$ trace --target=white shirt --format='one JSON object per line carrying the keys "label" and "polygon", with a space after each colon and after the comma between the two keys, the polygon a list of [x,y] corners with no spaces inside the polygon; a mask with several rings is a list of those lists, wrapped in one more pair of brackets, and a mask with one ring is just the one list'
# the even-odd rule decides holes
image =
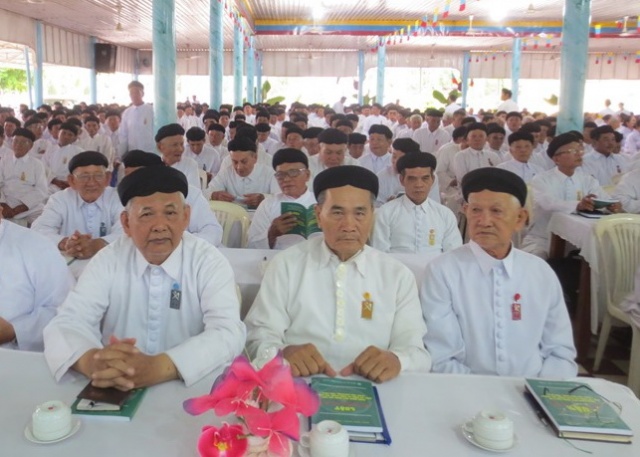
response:
{"label": "white shirt", "polygon": [[[299,198],[295,199],[280,192],[276,194],[267,196],[259,205],[252,219],[248,234],[248,248],[265,249],[270,249],[268,238],[268,231],[274,219],[282,215],[281,206],[281,202],[291,202],[300,204],[306,208],[316,204],[314,193],[307,189]],[[300,235],[294,234],[285,234],[276,238],[273,249],[285,249],[306,239]],[[317,236],[320,234],[313,234],[310,236]]]}
{"label": "white shirt", "polygon": [[543,172],[544,170],[540,167],[530,162],[524,163],[518,161],[514,159],[510,159],[497,165],[496,168],[504,169],[512,172],[516,174],[522,178],[525,182],[525,183],[529,184],[535,175]]}
{"label": "white shirt", "polygon": [[208,199],[214,191],[225,191],[235,196],[237,200],[244,200],[244,195],[253,193],[270,194],[279,192],[279,187],[275,178],[273,170],[262,164],[256,163],[251,173],[247,177],[242,177],[237,174],[233,167],[222,167],[220,171],[211,182],[205,192]]}
{"label": "white shirt", "polygon": [[118,130],[119,140],[119,157],[123,157],[126,152],[136,149],[148,152],[156,152],[156,147],[154,137],[153,122],[154,118],[152,105],[144,103],[138,106],[131,105],[122,113],[120,126]]}
{"label": "white shirt", "polygon": [[268,155],[273,156],[281,147],[281,143],[270,137],[265,141],[261,143],[260,143]]}
{"label": "white shirt", "polygon": [[[121,161],[122,157],[121,152],[119,145],[120,141],[119,133],[119,129],[114,132],[110,130],[110,128],[106,124],[101,127],[100,134],[109,138],[111,142],[113,153],[113,160],[117,160]],[[149,152],[154,152],[153,150]]]}
{"label": "white shirt", "polygon": [[453,115],[454,112],[462,108],[458,103],[454,102],[446,106],[444,111],[444,115]]}
{"label": "white shirt", "polygon": [[596,151],[584,155],[582,169],[584,173],[589,174],[597,179],[601,186],[607,186],[613,184],[613,178],[626,172],[628,167],[627,158],[620,154],[610,154],[607,156]]}
{"label": "white shirt", "polygon": [[45,156],[47,154],[53,149],[58,146],[43,138],[40,138],[34,142],[32,147],[28,154],[35,158],[42,160]]}
{"label": "white shirt", "polygon": [[344,109],[344,105],[341,101],[337,101],[339,102],[334,103],[333,107],[332,107],[336,114],[345,114]]}
{"label": "white shirt", "polygon": [[[264,165],[269,168],[273,167],[272,166],[272,156],[266,152],[262,143],[259,143],[257,153],[257,163]],[[227,153],[223,159],[220,169],[228,168],[232,167],[232,162],[231,158],[230,153]]]}
{"label": "white shirt", "polygon": [[371,126],[380,124],[381,125],[387,125],[387,118],[382,115],[376,115],[370,114],[372,115],[367,116],[365,120],[363,121],[362,126],[362,133],[368,135]]}
{"label": "white shirt", "polygon": [[572,329],[560,284],[553,270],[541,259],[513,248],[505,259],[499,260],[488,255],[478,244],[472,242],[438,257],[427,265],[420,293],[424,317],[430,330],[424,339],[425,345],[433,356],[433,372],[462,373],[524,377],[570,378],[577,375],[576,352],[573,342]]}
{"label": "white shirt", "polygon": [[417,205],[404,195],[381,206],[375,213],[376,219],[371,244],[375,248],[384,252],[416,253],[417,254],[446,252],[463,244],[455,215],[448,208],[427,198],[422,204]]}
{"label": "white shirt", "polygon": [[45,201],[49,194],[48,191],[46,175],[44,166],[41,161],[28,154],[18,159],[12,154],[0,160],[0,202],[6,203],[13,208],[22,204],[26,205],[30,209],[18,215],[17,214],[16,219],[20,219],[42,211]]}
{"label": "white shirt", "polygon": [[222,159],[217,151],[210,145],[205,143],[202,150],[199,154],[195,154],[188,146],[185,149],[184,157],[192,159],[197,163],[198,168],[207,172],[215,176],[220,170]]}
{"label": "white shirt", "polygon": [[222,240],[223,230],[214,213],[210,208],[208,201],[205,198],[200,187],[189,186],[188,190],[188,194],[185,200],[187,204],[191,207],[191,212],[189,224],[187,231],[192,234],[207,241],[216,247],[220,246]]}
{"label": "white shirt", "polygon": [[[317,237],[280,252],[270,262],[257,297],[245,320],[248,330],[247,348],[252,356],[290,345],[313,343],[327,362],[337,371],[352,363],[361,352],[371,345],[391,351],[398,356],[403,371],[430,371],[430,358],[423,345],[422,338],[427,330],[420,313],[415,277],[408,268],[389,256],[368,246],[344,263],[329,250],[322,237]],[[372,320],[361,317],[364,300],[373,301]]]}
{"label": "white shirt", "polygon": [[[62,147],[56,145],[47,151],[42,159],[47,171],[47,178],[49,182],[54,179],[67,180],[69,173],[68,162],[76,155],[84,151],[76,142]],[[50,184],[49,189],[51,193],[61,190],[56,186]]]}
{"label": "white shirt", "polygon": [[198,116],[192,115],[184,115],[177,121],[184,129],[186,131],[193,127],[203,128],[204,124]]}
{"label": "white shirt", "polygon": [[625,174],[620,181],[612,194],[612,197],[620,200],[623,210],[630,213],[640,214],[640,169],[635,169]]}
{"label": "white shirt", "polygon": [[511,112],[520,112],[519,107],[517,103],[510,98],[504,101],[499,105],[498,106],[496,111],[505,111],[507,114]]}
{"label": "white shirt", "polygon": [[111,140],[109,136],[98,133],[92,137],[88,134],[82,141],[78,140],[77,144],[85,150],[88,151],[96,151],[102,153],[107,159],[111,164],[114,157],[114,153],[113,146]]}
{"label": "white shirt", "polygon": [[391,154],[388,152],[381,156],[377,156],[371,152],[369,152],[358,159],[358,164],[363,167],[368,169],[376,174],[378,173],[391,164]]}
{"label": "white shirt", "polygon": [[14,155],[12,149],[3,143],[2,147],[1,145],[0,148],[0,160],[5,157]]}
{"label": "white shirt", "polygon": [[0,316],[12,324],[16,337],[16,342],[3,344],[1,347],[32,351],[43,351],[42,331],[44,327],[54,316],[57,308],[64,300],[72,285],[72,278],[63,258],[45,237],[30,230],[2,219],[0,225],[0,288],[3,297],[0,301]]}
{"label": "white shirt", "polygon": [[[399,175],[390,164],[381,171],[377,174],[379,183],[379,189],[378,196],[376,200],[376,207],[379,207],[396,197],[404,193],[404,188],[400,182]],[[440,204],[439,181],[436,174],[433,184],[429,193],[428,198]]]}
{"label": "white shirt", "polygon": [[[75,288],[59,309],[57,315],[44,330],[45,359],[56,379],[60,380],[73,364],[88,350],[108,345],[110,336],[137,338],[136,346],[144,353],[151,355],[166,353],[171,359],[188,387],[216,369],[226,365],[241,352],[245,341],[245,328],[239,317],[239,306],[232,269],[226,259],[214,246],[185,232],[181,242],[161,265],[150,265],[127,236],[121,237],[118,241],[99,252],[86,267]],[[178,309],[172,308],[172,296],[177,289],[180,293]]]}
{"label": "white shirt", "polygon": [[86,203],[76,191],[70,188],[57,192],[49,197],[42,213],[33,223],[32,229],[46,236],[57,246],[63,238],[71,236],[76,230],[82,234],[89,234],[94,238],[100,238],[109,243],[115,241],[123,232],[120,220],[120,215],[123,209],[115,188],[107,187],[99,198],[93,203]]}
{"label": "white shirt", "polygon": [[420,151],[425,152],[434,153],[445,144],[451,141],[451,135],[441,127],[432,132],[430,131],[428,127],[421,127],[413,132],[413,140],[420,144]]}
{"label": "white shirt", "polygon": [[501,163],[500,157],[495,153],[484,151],[478,151],[471,148],[467,148],[455,154],[453,161],[453,167],[458,183],[460,183],[465,175],[469,172],[479,168],[490,167],[494,167]]}
{"label": "white shirt", "polygon": [[[311,173],[312,179],[319,173],[327,168],[324,164],[320,162],[320,154],[316,154],[316,155],[309,157],[309,169]],[[358,159],[355,159],[346,153],[343,161],[342,165],[359,165]]]}
{"label": "white shirt", "polygon": [[594,194],[600,197],[608,196],[602,189],[595,178],[584,173],[578,167],[571,178],[555,168],[536,175],[531,182],[534,203],[532,224],[523,242],[523,250],[530,252],[541,252],[548,253],[550,235],[548,224],[553,212],[563,212],[568,214],[576,212],[577,205],[582,198],[589,194]]}
{"label": "white shirt", "polygon": [[189,185],[194,187],[201,188],[199,173],[199,167],[197,162],[193,158],[188,157],[183,154],[183,155],[179,161],[171,165],[171,167],[182,172],[186,177]]}
{"label": "white shirt", "polygon": [[394,139],[403,138],[412,138],[413,135],[413,131],[409,126],[407,123],[401,125],[397,124],[393,130],[394,135]]}
{"label": "white shirt", "polygon": [[[439,179],[440,187],[440,192],[447,192],[449,188],[449,184],[455,179],[456,179],[453,167],[453,160],[456,154],[461,150],[460,145],[451,141],[440,148],[435,154],[437,160],[436,173]],[[455,186],[456,190],[457,186]]]}
{"label": "white shirt", "polygon": [[640,130],[636,129],[630,133],[625,142],[623,150],[625,153],[631,156],[635,156],[640,150]]}

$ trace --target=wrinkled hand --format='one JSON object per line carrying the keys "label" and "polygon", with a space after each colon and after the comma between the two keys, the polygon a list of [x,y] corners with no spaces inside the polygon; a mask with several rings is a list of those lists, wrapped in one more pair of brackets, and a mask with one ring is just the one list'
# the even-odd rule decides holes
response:
{"label": "wrinkled hand", "polygon": [[2,203],[0,204],[2,211],[2,217],[8,219],[10,219],[14,217],[14,213],[12,208],[8,205],[6,203]]}
{"label": "wrinkled hand", "polygon": [[95,254],[96,242],[100,240],[93,240],[90,234],[82,234],[76,231],[72,235],[68,237],[63,245],[65,255],[80,259],[85,259],[89,258]]}
{"label": "wrinkled hand", "polygon": [[51,183],[56,186],[62,190],[63,190],[69,187],[69,183],[66,181],[55,178],[53,179],[52,179]]}
{"label": "wrinkled hand", "polygon": [[618,213],[622,212],[622,206],[620,202],[606,206],[607,210],[611,212],[612,213]]}
{"label": "wrinkled hand", "polygon": [[244,203],[249,207],[254,208],[258,206],[264,199],[265,198],[263,194],[259,193],[254,193],[250,194],[246,194],[242,197],[244,197]]}
{"label": "wrinkled hand", "polygon": [[92,380],[92,385],[96,387],[113,387],[124,391],[134,389],[135,383],[129,378],[135,375],[135,369],[128,361],[129,356],[140,352],[135,346],[136,340],[133,338],[127,338],[120,340],[113,336],[109,340],[109,345],[101,349],[96,349],[88,351],[79,359],[73,367],[84,374]]}
{"label": "wrinkled hand", "polygon": [[375,382],[381,383],[395,378],[401,372],[401,365],[399,359],[393,352],[382,350],[374,346],[368,346],[355,360],[355,361],[340,371],[340,376],[349,376],[355,374],[362,376]]}
{"label": "wrinkled hand", "polygon": [[275,244],[276,239],[292,230],[297,224],[297,219],[294,214],[287,213],[280,216],[273,220],[271,225],[268,231],[268,239],[270,248],[272,248]]}
{"label": "wrinkled hand", "polygon": [[594,210],[594,206],[593,199],[597,196],[593,194],[589,194],[586,196],[578,203],[577,208],[578,211],[592,211]]}
{"label": "wrinkled hand", "polygon": [[314,345],[310,343],[300,345],[291,345],[283,349],[283,357],[289,362],[293,376],[308,376],[318,374],[324,374],[331,377],[335,377],[337,373],[326,361]]}
{"label": "wrinkled hand", "polygon": [[216,200],[228,202],[232,202],[235,201],[235,196],[225,191],[216,191],[211,194],[211,200]]}

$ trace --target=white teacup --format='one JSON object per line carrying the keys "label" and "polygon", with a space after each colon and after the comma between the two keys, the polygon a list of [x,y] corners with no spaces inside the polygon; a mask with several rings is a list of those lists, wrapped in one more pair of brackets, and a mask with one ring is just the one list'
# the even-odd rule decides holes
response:
{"label": "white teacup", "polygon": [[485,410],[478,413],[471,423],[472,430],[475,442],[484,447],[497,450],[503,450],[511,448],[514,442],[514,426],[512,421],[504,412],[489,410]]}
{"label": "white teacup", "polygon": [[302,435],[300,441],[300,445],[308,450],[311,457],[349,457],[349,436],[347,431],[337,422],[329,420],[324,420],[313,426],[312,430]]}
{"label": "white teacup", "polygon": [[52,441],[63,437],[69,434],[72,428],[72,424],[71,409],[65,403],[55,400],[46,402],[38,406],[32,415],[32,433],[35,438],[41,441]]}

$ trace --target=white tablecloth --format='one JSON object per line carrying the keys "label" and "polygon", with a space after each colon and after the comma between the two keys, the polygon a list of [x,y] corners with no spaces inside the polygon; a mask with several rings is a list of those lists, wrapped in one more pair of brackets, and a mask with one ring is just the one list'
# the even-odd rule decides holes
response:
{"label": "white tablecloth", "polygon": [[554,213],[550,219],[548,229],[553,233],[577,247],[580,251],[581,255],[589,265],[591,272],[591,332],[596,335],[598,330],[598,325],[606,311],[606,301],[604,296],[598,293],[604,289],[600,287],[600,277],[598,273],[599,266],[596,241],[594,233],[594,229],[597,219],[586,218],[578,215],[561,213]]}
{"label": "white tablecloth", "polygon": [[[194,418],[182,410],[182,402],[188,398],[207,393],[210,389],[213,376],[189,388],[176,381],[156,386],[150,389],[132,422],[121,422],[102,419],[82,419],[82,426],[77,434],[62,442],[48,445],[33,444],[24,437],[23,432],[35,407],[46,400],[59,399],[70,404],[87,381],[82,379],[69,383],[55,384],[41,354],[12,351],[0,349],[0,391],[3,397],[0,412],[0,456],[5,457],[197,457],[196,445],[201,427],[208,423],[219,425],[222,421],[211,412]],[[585,456],[541,424],[523,396],[523,379],[462,375],[417,374],[405,373],[394,380],[379,386],[380,397],[393,441],[392,445],[355,444],[357,457],[445,456],[450,457],[487,456],[491,454],[469,444],[461,434],[459,425],[480,410],[491,408],[503,410],[514,420],[518,443],[508,455],[512,457],[528,457]],[[640,403],[626,387],[603,380],[587,378],[582,379],[607,398],[623,404],[622,417],[637,434],[633,445],[572,441],[577,447],[592,452],[593,457],[637,457],[640,453]]]}

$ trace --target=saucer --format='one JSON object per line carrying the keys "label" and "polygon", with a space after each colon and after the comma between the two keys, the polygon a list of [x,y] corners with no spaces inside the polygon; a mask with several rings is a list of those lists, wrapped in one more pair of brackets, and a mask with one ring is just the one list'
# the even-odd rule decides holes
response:
{"label": "saucer", "polygon": [[480,444],[475,441],[473,433],[468,427],[471,424],[467,422],[462,424],[461,427],[462,434],[465,438],[468,441],[475,446],[484,450],[497,453],[502,453],[511,451],[516,445],[518,441],[517,435],[515,433],[513,439],[514,437],[513,443],[511,447],[506,449],[494,449],[486,447]]}
{"label": "saucer", "polygon": [[26,427],[25,426],[24,433],[25,437],[30,441],[37,444],[51,444],[59,442],[64,440],[72,436],[79,430],[81,425],[81,421],[76,418],[72,418],[72,427],[69,433],[59,438],[53,440],[43,441],[36,438],[35,437],[32,432],[32,425],[30,421]]}
{"label": "saucer", "polygon": [[[311,457],[309,449],[305,447],[298,443],[297,448],[298,456],[301,457]],[[356,453],[355,446],[351,443],[350,442],[349,449],[349,457],[356,457]]]}

